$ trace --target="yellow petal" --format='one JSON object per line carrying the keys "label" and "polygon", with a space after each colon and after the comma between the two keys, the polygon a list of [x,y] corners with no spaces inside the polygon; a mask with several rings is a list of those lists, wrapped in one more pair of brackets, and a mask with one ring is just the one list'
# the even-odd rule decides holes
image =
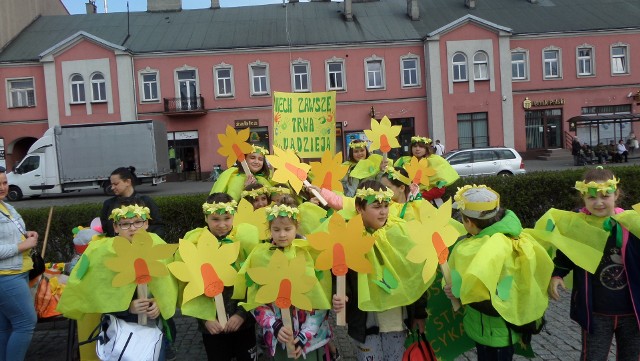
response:
{"label": "yellow petal", "polygon": [[186,263],[182,262],[172,262],[167,266],[171,272],[175,277],[181,281],[186,283],[191,281],[193,277]]}
{"label": "yellow petal", "polygon": [[[132,266],[129,270],[126,270],[116,274],[112,280],[112,286],[115,287],[120,287],[135,282],[135,272]],[[101,285],[96,285],[97,288]]]}
{"label": "yellow petal", "polygon": [[279,288],[279,281],[276,285],[276,283],[270,284],[266,284],[260,287],[256,293],[255,297],[255,301],[262,304],[266,304],[274,302],[278,294]]}
{"label": "yellow petal", "polygon": [[313,309],[312,304],[309,298],[305,295],[294,292],[292,292],[291,299],[292,304],[299,309],[310,311]]}

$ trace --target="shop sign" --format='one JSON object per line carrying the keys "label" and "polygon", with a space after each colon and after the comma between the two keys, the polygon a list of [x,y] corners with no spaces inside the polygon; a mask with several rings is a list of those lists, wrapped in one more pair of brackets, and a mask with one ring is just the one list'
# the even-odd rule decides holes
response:
{"label": "shop sign", "polygon": [[234,123],[234,127],[237,128],[259,127],[259,120],[255,119],[257,120],[235,120]]}
{"label": "shop sign", "polygon": [[530,109],[533,107],[554,106],[558,106],[566,104],[564,98],[549,99],[541,100],[531,100],[527,96],[523,102],[523,108],[526,109]]}

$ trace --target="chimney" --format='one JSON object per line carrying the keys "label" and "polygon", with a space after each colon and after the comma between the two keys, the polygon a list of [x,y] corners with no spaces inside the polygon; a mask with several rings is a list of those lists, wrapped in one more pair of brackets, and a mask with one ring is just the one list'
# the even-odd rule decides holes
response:
{"label": "chimney", "polygon": [[219,9],[220,7],[220,1],[218,0],[211,0],[211,9]]}
{"label": "chimney", "polygon": [[476,7],[476,0],[465,0],[465,6],[470,9],[475,9]]}
{"label": "chimney", "polygon": [[409,17],[412,21],[416,21],[419,20],[419,12],[418,1],[416,0],[407,0],[407,13]]}
{"label": "chimney", "polygon": [[352,0],[344,0],[344,15],[346,20],[349,21],[353,21],[352,6]]}
{"label": "chimney", "polygon": [[182,11],[182,0],[147,0],[147,12],[159,12],[178,11]]}
{"label": "chimney", "polygon": [[95,3],[95,1],[91,1],[91,0],[85,4],[86,6],[86,13],[89,14],[95,14],[97,11],[97,7]]}

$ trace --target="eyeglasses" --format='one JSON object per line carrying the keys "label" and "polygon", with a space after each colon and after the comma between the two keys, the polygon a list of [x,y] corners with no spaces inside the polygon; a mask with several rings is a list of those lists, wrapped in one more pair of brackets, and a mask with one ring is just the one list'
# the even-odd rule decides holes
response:
{"label": "eyeglasses", "polygon": [[117,223],[121,230],[127,230],[131,228],[132,226],[136,229],[140,228],[144,225],[146,221],[142,220],[138,220],[134,222]]}

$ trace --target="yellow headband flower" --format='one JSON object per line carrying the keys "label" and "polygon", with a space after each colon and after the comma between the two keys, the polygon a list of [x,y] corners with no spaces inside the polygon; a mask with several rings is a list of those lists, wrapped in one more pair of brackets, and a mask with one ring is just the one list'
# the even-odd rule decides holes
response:
{"label": "yellow headband flower", "polygon": [[453,207],[459,210],[465,215],[472,218],[481,219],[487,219],[493,217],[497,213],[500,208],[500,197],[498,193],[485,185],[477,185],[467,185],[461,188],[459,188],[454,197],[455,202]]}
{"label": "yellow headband flower", "polygon": [[294,207],[287,206],[287,205],[282,204],[280,205],[275,205],[267,207],[266,208],[267,220],[270,221],[278,217],[287,217],[295,220],[298,218],[299,212],[298,208]]}
{"label": "yellow headband flower", "polygon": [[254,199],[261,195],[270,195],[271,191],[271,188],[266,187],[263,187],[248,191],[242,191],[241,193],[241,197],[244,198],[249,197],[253,199]]}
{"label": "yellow headband flower", "polygon": [[287,194],[291,194],[291,190],[289,188],[280,186],[272,186],[274,187],[270,187],[269,190],[272,196],[274,195]]}
{"label": "yellow headband flower", "polygon": [[264,155],[268,155],[269,153],[268,149],[265,148],[258,145],[251,145],[253,150],[254,151],[251,153],[256,153]]}
{"label": "yellow headband flower", "polygon": [[386,174],[389,179],[393,179],[398,180],[404,184],[406,185],[410,185],[411,183],[410,179],[399,172],[392,166],[388,165],[385,171]]}
{"label": "yellow headband flower", "polygon": [[367,204],[371,204],[375,202],[390,202],[393,196],[393,191],[385,187],[385,189],[376,191],[371,188],[362,189],[358,189],[354,197],[363,199],[367,201]]}
{"label": "yellow headband flower", "polygon": [[353,149],[362,148],[367,148],[367,142],[363,141],[360,142],[352,141],[349,144],[349,148]]}
{"label": "yellow headband flower", "polygon": [[579,191],[583,195],[588,195],[596,197],[598,192],[600,192],[604,195],[610,194],[616,192],[619,179],[614,177],[613,179],[610,179],[605,182],[600,182],[600,183],[593,181],[586,183],[582,181],[576,181],[574,188]]}
{"label": "yellow headband flower", "polygon": [[147,207],[143,207],[136,205],[131,205],[127,206],[123,206],[119,208],[113,209],[109,218],[117,222],[122,219],[128,219],[138,217],[145,221],[151,219],[150,214],[150,209]]}
{"label": "yellow headband flower", "polygon": [[411,136],[411,144],[419,143],[423,143],[427,145],[433,142],[432,141],[430,138],[426,137],[417,136],[413,136],[412,138]]}
{"label": "yellow headband flower", "polygon": [[204,203],[202,206],[203,212],[205,215],[216,214],[223,214],[227,213],[232,215],[236,213],[237,203],[234,199],[229,202],[224,203],[222,202]]}

